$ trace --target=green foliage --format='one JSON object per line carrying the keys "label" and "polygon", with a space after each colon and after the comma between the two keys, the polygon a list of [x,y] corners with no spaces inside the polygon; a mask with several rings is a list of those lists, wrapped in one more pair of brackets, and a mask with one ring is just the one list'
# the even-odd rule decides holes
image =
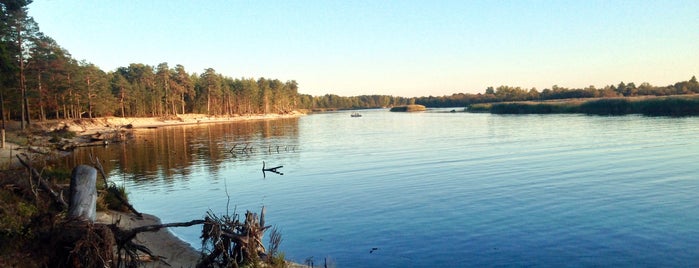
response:
{"label": "green foliage", "polygon": [[2,190],[0,193],[0,238],[7,239],[6,238],[19,236],[26,237],[31,236],[26,226],[28,226],[32,219],[38,212],[38,208],[34,205],[26,202],[10,191]]}
{"label": "green foliage", "polygon": [[282,252],[278,252],[278,253],[270,257],[269,263],[271,267],[276,268],[282,268],[287,267],[285,257],[285,253]]}
{"label": "green foliage", "polygon": [[269,258],[268,262],[274,267],[285,267],[285,262],[284,253],[279,251],[279,247],[282,241],[282,237],[281,233],[275,225],[271,230],[269,234],[269,244],[267,249]]}
{"label": "green foliage", "polygon": [[70,131],[66,128],[62,128],[54,131],[50,133],[50,137],[49,142],[50,142],[54,143],[59,142],[63,139],[70,139],[75,137],[76,135],[74,132]]}
{"label": "green foliage", "polygon": [[57,183],[68,183],[70,182],[71,170],[67,168],[63,167],[50,166],[46,166],[43,170],[42,172],[42,176],[47,179],[51,180]]}
{"label": "green foliage", "polygon": [[112,184],[98,197],[97,204],[97,210],[103,211],[104,210],[112,210],[124,212],[128,212],[129,211],[128,207],[123,204],[116,196],[117,195],[122,196],[124,200],[128,200],[128,195],[124,186],[117,186]]}

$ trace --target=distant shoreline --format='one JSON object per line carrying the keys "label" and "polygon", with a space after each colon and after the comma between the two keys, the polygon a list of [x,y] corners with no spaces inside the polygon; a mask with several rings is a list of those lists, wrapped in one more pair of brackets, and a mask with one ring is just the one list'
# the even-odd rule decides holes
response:
{"label": "distant shoreline", "polygon": [[168,126],[232,122],[288,118],[293,118],[301,116],[306,114],[297,111],[286,114],[265,114],[243,115],[221,116],[215,116],[200,114],[184,114],[173,116],[169,118],[163,117],[102,117],[90,119],[89,118],[52,120],[44,122],[35,123],[47,131],[54,131],[61,128],[65,128],[69,131],[75,132],[78,135],[88,135],[105,131],[112,131],[118,128],[131,128],[135,129],[146,128],[154,128]]}
{"label": "distant shoreline", "polygon": [[570,99],[562,100],[506,102],[473,104],[468,106],[464,111],[474,113],[511,114],[572,114],[576,113],[580,114],[599,115],[616,115],[639,114],[647,116],[699,116],[699,94],[686,95],[666,96],[659,97],[651,96],[637,97],[582,99]]}

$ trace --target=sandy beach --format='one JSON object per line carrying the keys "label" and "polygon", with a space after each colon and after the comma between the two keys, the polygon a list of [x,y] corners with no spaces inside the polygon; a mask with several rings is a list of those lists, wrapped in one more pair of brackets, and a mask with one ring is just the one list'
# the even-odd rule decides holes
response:
{"label": "sandy beach", "polygon": [[[163,257],[166,264],[157,260],[150,261],[145,264],[145,267],[153,268],[158,267],[195,267],[200,253],[188,244],[175,236],[165,228],[155,232],[147,232],[139,233],[133,242],[146,246],[152,251],[154,255]],[[118,223],[118,227],[125,229],[130,229],[142,226],[161,224],[160,219],[152,215],[147,214],[143,214],[143,218],[139,218],[131,214],[111,211],[105,212],[98,212],[96,222],[106,224]]]}
{"label": "sandy beach", "polygon": [[89,135],[101,132],[102,133],[117,130],[121,128],[155,128],[165,126],[216,123],[233,122],[251,120],[264,120],[299,117],[305,114],[295,111],[288,114],[270,114],[248,115],[220,116],[210,116],[202,114],[184,114],[169,118],[147,117],[103,117],[91,119],[53,120],[35,123],[44,131],[54,131],[61,128],[65,128],[70,131],[74,132],[78,135]]}

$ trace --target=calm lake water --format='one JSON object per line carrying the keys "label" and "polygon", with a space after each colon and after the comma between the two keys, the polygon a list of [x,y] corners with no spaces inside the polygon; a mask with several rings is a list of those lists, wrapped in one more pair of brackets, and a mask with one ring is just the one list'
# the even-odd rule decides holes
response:
{"label": "calm lake water", "polygon": [[[103,148],[84,149],[63,161],[70,165],[85,158],[89,150],[101,157],[112,181],[125,185],[137,210],[159,216],[165,222],[181,222],[203,217],[209,209],[215,213],[257,211],[264,205],[267,209],[267,222],[280,228],[284,239],[280,247],[288,259],[301,263],[311,257],[317,267],[329,256],[338,267],[490,267],[494,266],[575,267],[699,267],[699,118],[677,118],[629,116],[608,117],[577,115],[504,115],[453,113],[436,110],[420,113],[392,113],[385,110],[362,111],[363,118],[350,118],[350,112],[316,114],[292,119],[137,130],[132,141]],[[200,249],[200,227],[171,229],[176,235]],[[263,160],[269,166],[283,165],[283,175],[261,172]]]}

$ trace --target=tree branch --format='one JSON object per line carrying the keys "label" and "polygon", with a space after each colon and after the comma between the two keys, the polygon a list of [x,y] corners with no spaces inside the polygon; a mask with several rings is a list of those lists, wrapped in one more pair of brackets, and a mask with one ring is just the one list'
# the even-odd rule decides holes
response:
{"label": "tree branch", "polygon": [[19,153],[16,157],[19,159],[20,163],[30,170],[33,176],[37,177],[40,187],[44,190],[48,192],[51,196],[59,205],[61,209],[65,209],[70,206],[63,200],[59,194],[54,191],[49,183],[43,179],[39,172],[29,164],[28,160],[26,161],[20,157]]}

